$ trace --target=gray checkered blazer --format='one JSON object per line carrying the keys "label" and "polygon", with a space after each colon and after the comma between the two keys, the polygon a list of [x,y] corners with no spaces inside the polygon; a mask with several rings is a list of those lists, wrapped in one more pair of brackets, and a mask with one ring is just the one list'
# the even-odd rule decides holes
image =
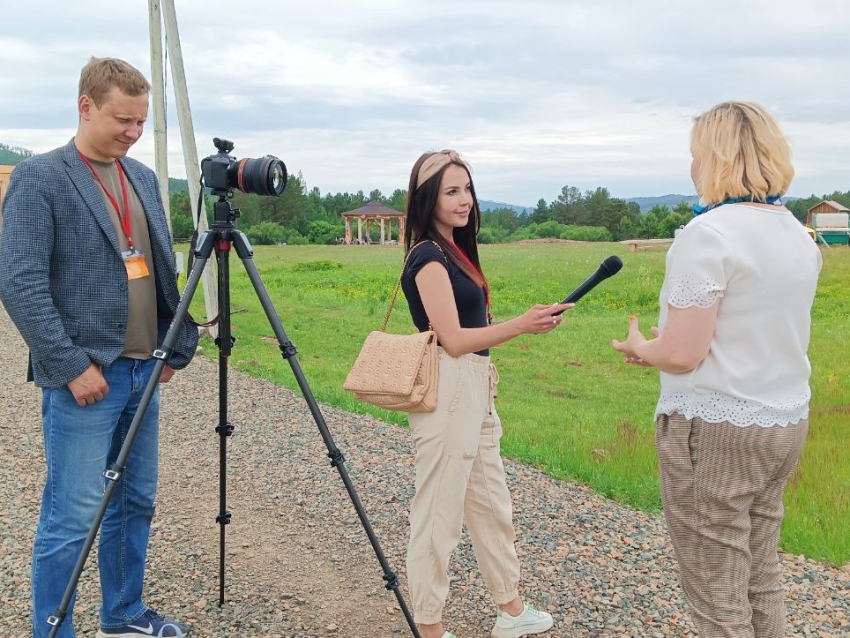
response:
{"label": "gray checkered blazer", "polygon": [[[93,362],[105,366],[111,364],[123,350],[128,313],[127,278],[115,230],[99,188],[72,141],[64,147],[27,159],[13,170],[3,208],[3,224],[0,242],[0,299],[31,351],[33,379],[41,387],[62,387],[78,376]],[[156,281],[159,341],[163,339],[179,302],[170,236],[155,174],[139,162],[125,157],[120,163],[144,207],[148,221]],[[186,320],[168,364],[177,370],[186,366],[194,354],[198,339],[197,329]]]}

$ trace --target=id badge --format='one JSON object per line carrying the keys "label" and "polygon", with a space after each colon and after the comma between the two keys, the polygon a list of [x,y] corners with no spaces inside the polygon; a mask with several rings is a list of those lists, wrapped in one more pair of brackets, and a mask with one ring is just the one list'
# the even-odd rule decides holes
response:
{"label": "id badge", "polygon": [[127,271],[128,279],[133,280],[149,276],[149,270],[146,263],[143,251],[137,249],[132,251],[126,251],[122,252],[122,257]]}

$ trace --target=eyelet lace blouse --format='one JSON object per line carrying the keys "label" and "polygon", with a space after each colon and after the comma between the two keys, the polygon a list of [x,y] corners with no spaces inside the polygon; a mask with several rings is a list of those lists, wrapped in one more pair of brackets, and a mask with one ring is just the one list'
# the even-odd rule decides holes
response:
{"label": "eyelet lace blouse", "polygon": [[781,206],[772,211],[744,204],[724,205],[693,219],[678,235],[667,254],[665,279],[661,290],[659,328],[663,331],[669,306],[708,308],[720,301],[710,353],[693,371],[679,374],[661,373],[661,392],[655,415],[679,413],[688,419],[699,417],[710,422],[729,422],[737,426],[787,426],[808,417],[811,369],[807,354],[810,337],[811,311],[822,260],[820,251],[793,215]]}

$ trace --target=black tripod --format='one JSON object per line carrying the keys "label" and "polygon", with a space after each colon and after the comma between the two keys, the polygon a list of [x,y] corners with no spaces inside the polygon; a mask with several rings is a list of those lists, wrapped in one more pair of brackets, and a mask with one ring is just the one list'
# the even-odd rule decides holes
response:
{"label": "black tripod", "polygon": [[288,361],[328,450],[331,465],[337,469],[382,568],[386,588],[393,591],[413,635],[421,638],[412,616],[399,589],[398,577],[390,568],[347,471],[344,457],[336,446],[317,403],[296,358],[297,350],[288,338],[252,258],[253,252],[247,237],[232,224],[239,214],[226,199],[226,192],[212,190],[220,197],[214,205],[214,222],[210,229],[201,235],[194,253],[195,260],[173,320],[160,348],[151,353],[156,363],[124,442],[112,467],[104,472],[107,483],[102,500],[58,609],[47,621],[51,628],[48,638],[54,638],[66,616],[69,604],[105,514],[109,501],[123,473],[142,420],[153,396],[160,375],[171,353],[206,264],[215,248],[218,267],[219,333],[216,342],[219,349],[219,423],[216,430],[220,438],[220,511],[215,521],[220,525],[220,605],[224,604],[225,528],[232,516],[226,508],[226,441],[235,428],[227,419],[227,362],[234,340],[230,331],[230,301],[229,252],[234,244],[278,341],[283,358]]}

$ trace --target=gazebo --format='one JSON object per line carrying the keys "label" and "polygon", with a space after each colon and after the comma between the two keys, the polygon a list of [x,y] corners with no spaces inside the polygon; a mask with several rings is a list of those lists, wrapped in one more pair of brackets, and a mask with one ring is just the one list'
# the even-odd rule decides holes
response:
{"label": "gazebo", "polygon": [[[380,226],[380,244],[395,243],[390,239],[393,220],[397,221],[399,238],[403,238],[404,232],[405,213],[392,209],[377,201],[371,200],[362,207],[342,213],[345,225],[345,244],[356,243],[360,244],[372,242],[369,230],[371,223],[377,221]],[[357,233],[356,240],[352,238],[351,222],[357,219]],[[363,230],[364,222],[365,226],[365,240]]]}

